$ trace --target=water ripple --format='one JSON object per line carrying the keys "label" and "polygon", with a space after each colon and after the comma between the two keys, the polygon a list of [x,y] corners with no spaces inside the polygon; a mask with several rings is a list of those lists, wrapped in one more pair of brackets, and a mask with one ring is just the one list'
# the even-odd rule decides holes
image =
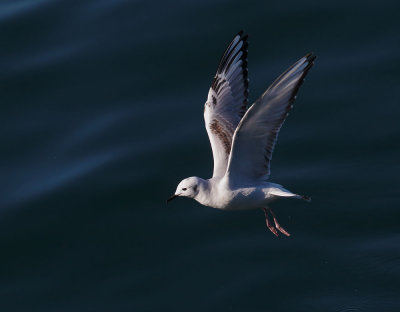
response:
{"label": "water ripple", "polygon": [[6,21],[10,19],[16,18],[33,11],[41,7],[46,3],[52,2],[48,0],[34,0],[36,1],[25,0],[19,1],[10,1],[4,2],[0,4],[0,23]]}

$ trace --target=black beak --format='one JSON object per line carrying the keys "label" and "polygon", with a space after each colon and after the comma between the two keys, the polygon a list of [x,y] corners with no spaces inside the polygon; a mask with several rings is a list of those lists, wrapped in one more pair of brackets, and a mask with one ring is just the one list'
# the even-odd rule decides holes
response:
{"label": "black beak", "polygon": [[167,198],[167,202],[169,202],[175,198],[179,196],[175,194],[173,195],[168,199]]}

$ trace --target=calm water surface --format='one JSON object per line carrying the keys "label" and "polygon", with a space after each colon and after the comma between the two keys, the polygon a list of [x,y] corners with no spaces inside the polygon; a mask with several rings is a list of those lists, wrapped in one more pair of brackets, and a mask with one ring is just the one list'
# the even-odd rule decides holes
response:
{"label": "calm water surface", "polygon": [[[0,311],[383,311],[400,311],[399,159],[400,155],[400,35],[399,2],[303,1],[264,2],[248,1],[159,1],[95,0],[0,1],[0,119],[2,150],[0,158]],[[319,56],[300,92],[295,107],[282,129],[272,164],[272,180],[295,192],[312,196],[312,204],[289,200],[277,202],[274,208],[281,222],[293,235],[289,238],[276,238],[265,228],[263,211],[225,212],[203,207],[188,199],[177,200],[167,207],[165,201],[182,178],[194,175],[208,178],[212,171],[212,158],[202,116],[204,102],[220,56],[233,35],[243,28],[250,34],[249,60],[250,102],[254,101],[281,72],[310,50]]]}

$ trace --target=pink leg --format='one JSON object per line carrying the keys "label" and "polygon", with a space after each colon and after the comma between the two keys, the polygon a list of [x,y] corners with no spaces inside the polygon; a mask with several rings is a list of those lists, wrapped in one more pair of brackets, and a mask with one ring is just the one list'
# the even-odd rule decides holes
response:
{"label": "pink leg", "polygon": [[279,224],[277,219],[273,211],[270,208],[268,209],[269,211],[273,217],[273,219],[275,224],[276,230],[277,228],[280,232],[289,237],[290,235],[290,233],[289,233]]}
{"label": "pink leg", "polygon": [[266,208],[263,208],[265,214],[266,224],[268,228],[275,236],[279,236],[277,231],[273,225],[271,223],[268,217],[267,210]]}

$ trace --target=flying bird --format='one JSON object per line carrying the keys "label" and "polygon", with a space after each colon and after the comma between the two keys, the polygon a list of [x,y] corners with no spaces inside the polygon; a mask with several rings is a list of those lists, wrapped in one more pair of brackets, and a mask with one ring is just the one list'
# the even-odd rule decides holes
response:
{"label": "flying bird", "polygon": [[309,197],[296,194],[289,191],[279,184],[269,182],[271,158],[280,129],[293,105],[297,93],[308,72],[313,65],[316,57],[310,52],[295,63],[276,79],[254,104],[248,107],[248,71],[247,67],[248,37],[241,30],[233,39],[225,51],[222,57],[212,83],[204,108],[204,116],[206,129],[208,134],[212,149],[214,165],[212,178],[205,180],[198,177],[189,177],[180,182],[174,194],[169,198],[168,202],[177,197],[182,196],[192,198],[203,205],[224,210],[235,210],[264,209],[266,225],[271,232],[278,237],[278,231],[287,236],[291,236],[279,223],[275,214],[269,206],[270,201],[283,197],[302,199],[310,202]]}

